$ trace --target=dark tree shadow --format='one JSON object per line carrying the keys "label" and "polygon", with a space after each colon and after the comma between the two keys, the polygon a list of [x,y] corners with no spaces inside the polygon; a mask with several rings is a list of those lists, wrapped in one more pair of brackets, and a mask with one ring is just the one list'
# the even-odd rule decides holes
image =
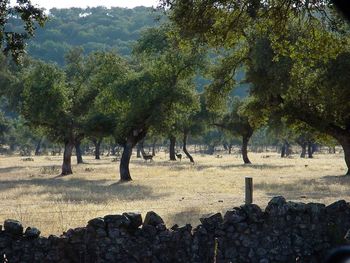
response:
{"label": "dark tree shadow", "polygon": [[[284,196],[290,199],[300,199],[309,198],[314,199],[335,198],[339,198],[342,194],[345,195],[349,194],[348,192],[332,191],[329,189],[333,187],[336,188],[340,186],[346,185],[350,187],[350,177],[342,175],[333,175],[331,176],[325,176],[319,179],[308,179],[296,180],[291,182],[281,183],[268,183],[262,182],[258,183],[254,183],[254,189],[260,191],[265,191],[267,196],[272,197],[280,195]],[[309,191],[308,188],[312,188],[312,191]]]}
{"label": "dark tree shadow", "polygon": [[7,167],[0,167],[0,174],[5,173],[10,173],[10,172],[18,170],[19,172],[22,169],[24,169],[28,167],[29,166],[11,166]]}
{"label": "dark tree shadow", "polygon": [[223,170],[239,168],[239,169],[246,168],[261,170],[272,169],[281,169],[294,167],[293,165],[289,165],[267,164],[212,164],[201,164],[197,163],[191,164],[188,160],[176,161],[159,161],[159,160],[151,162],[147,162],[139,160],[133,160],[132,163],[139,166],[148,167],[156,166],[167,167],[171,170],[179,171],[186,170],[190,168],[195,170],[200,171],[213,168]]}
{"label": "dark tree shadow", "polygon": [[96,204],[105,203],[112,199],[116,199],[122,201],[149,200],[158,199],[168,195],[166,194],[155,194],[151,188],[147,186],[139,185],[133,182],[113,184],[110,180],[88,180],[80,178],[75,178],[73,174],[72,176],[63,177],[38,179],[38,178],[18,180],[7,180],[0,183],[0,191],[9,191],[13,189],[18,189],[18,195],[30,198],[33,193],[30,189],[33,187],[39,188],[39,190],[35,190],[35,195],[43,195],[47,201],[87,202]]}

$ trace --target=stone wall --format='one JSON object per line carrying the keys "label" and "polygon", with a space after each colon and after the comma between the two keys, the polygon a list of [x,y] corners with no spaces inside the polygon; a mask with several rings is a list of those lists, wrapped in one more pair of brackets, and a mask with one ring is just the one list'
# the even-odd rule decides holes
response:
{"label": "stone wall", "polygon": [[195,263],[215,262],[214,257],[217,263],[242,262],[272,263],[279,262],[322,262],[325,255],[330,249],[346,243],[345,237],[350,226],[350,204],[343,201],[339,201],[328,206],[312,203],[308,204],[288,202],[282,197],[274,197],[263,212],[257,205],[246,205],[227,211],[224,216],[218,213],[201,219],[201,224],[194,229],[189,225],[179,227],[175,225],[171,229],[167,229],[162,219],[154,212],[149,212],[143,221],[141,215],[132,213],[126,213],[122,215],[108,215],[103,218],[96,218],[89,221],[86,227],[72,229],[60,236],[40,237],[40,230],[33,228],[28,228],[24,231],[20,222],[12,220],[5,221],[4,226],[0,233],[0,255],[6,255],[4,262],[16,263],[47,262],[87,262],[164,263],[168,262]]}

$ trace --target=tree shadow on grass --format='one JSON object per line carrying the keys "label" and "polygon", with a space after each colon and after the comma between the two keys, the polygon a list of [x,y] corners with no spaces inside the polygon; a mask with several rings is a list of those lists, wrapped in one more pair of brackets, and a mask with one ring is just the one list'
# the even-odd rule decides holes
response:
{"label": "tree shadow on grass", "polygon": [[350,186],[350,176],[342,175],[329,175],[322,177],[321,180],[327,183],[333,184],[337,184],[348,185]]}
{"label": "tree shadow on grass", "polygon": [[245,168],[261,170],[270,169],[281,169],[295,167],[292,165],[287,165],[265,164],[199,164],[197,163],[193,164],[187,161],[155,161],[153,162],[133,162],[133,164],[137,164],[138,166],[151,167],[153,166],[168,167],[169,169],[178,171],[187,170],[190,168],[199,171],[215,168],[216,169],[223,169],[221,170],[240,168],[240,169]]}
{"label": "tree shadow on grass", "polygon": [[342,186],[346,185],[350,187],[350,178],[342,175],[325,176],[321,178],[317,179],[309,179],[295,180],[291,182],[269,183],[262,182],[258,183],[254,183],[254,189],[260,191],[266,192],[266,195],[270,197],[281,195],[289,199],[302,199],[309,198],[314,199],[335,198],[347,195],[349,194],[348,191],[333,191],[332,189]]}
{"label": "tree shadow on grass", "polygon": [[4,192],[16,189],[18,195],[29,199],[33,195],[43,195],[46,201],[73,202],[85,202],[97,204],[105,203],[111,200],[129,201],[148,200],[163,198],[167,194],[155,194],[151,187],[137,184],[133,182],[118,184],[112,183],[108,180],[88,180],[80,178],[74,178],[74,176],[68,176],[54,179],[50,178],[41,179],[7,180],[0,183],[0,191]]}
{"label": "tree shadow on grass", "polygon": [[[222,165],[208,164],[195,164],[193,167],[194,170],[200,171],[208,169],[219,169],[223,170],[234,169],[255,169],[259,170],[272,169],[281,169],[293,167],[292,165],[282,165],[262,164],[226,164]],[[188,169],[188,163],[187,166],[175,166],[171,169],[178,170],[183,170]]]}
{"label": "tree shadow on grass", "polygon": [[29,166],[11,166],[7,167],[1,167],[0,170],[0,174],[13,172],[14,171],[19,171],[19,170],[27,168]]}

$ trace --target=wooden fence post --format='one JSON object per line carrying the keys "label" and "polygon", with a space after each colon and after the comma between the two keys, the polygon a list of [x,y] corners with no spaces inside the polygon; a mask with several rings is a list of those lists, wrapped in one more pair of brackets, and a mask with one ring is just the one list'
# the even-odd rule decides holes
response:
{"label": "wooden fence post", "polygon": [[246,177],[245,180],[245,204],[252,204],[253,202],[253,181],[252,177]]}

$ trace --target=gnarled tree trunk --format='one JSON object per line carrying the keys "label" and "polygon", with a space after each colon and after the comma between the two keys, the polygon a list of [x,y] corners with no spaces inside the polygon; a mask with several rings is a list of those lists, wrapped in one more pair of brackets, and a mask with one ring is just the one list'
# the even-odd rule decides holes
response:
{"label": "gnarled tree trunk", "polygon": [[95,149],[94,154],[95,154],[95,158],[96,160],[100,160],[100,147],[102,142],[102,138],[98,139],[99,140],[95,139],[92,140],[94,144]]}
{"label": "gnarled tree trunk", "polygon": [[77,164],[82,164],[83,162],[81,147],[81,141],[79,140],[75,140],[75,148],[76,152]]}
{"label": "gnarled tree trunk", "polygon": [[68,175],[73,174],[71,166],[71,160],[72,152],[74,147],[74,143],[73,140],[66,140],[65,142],[65,146],[63,155],[63,159],[62,170],[61,175]]}
{"label": "gnarled tree trunk", "polygon": [[120,180],[123,181],[130,181],[132,180],[129,169],[129,165],[132,154],[133,143],[132,141],[128,139],[123,148],[123,153],[120,162]]}
{"label": "gnarled tree trunk", "polygon": [[339,142],[341,145],[343,149],[344,153],[345,162],[347,166],[347,170],[348,168],[346,175],[350,176],[350,132],[349,134],[337,136],[337,137],[334,136]]}
{"label": "gnarled tree trunk", "polygon": [[244,164],[251,164],[251,162],[248,157],[248,146],[249,140],[251,136],[252,135],[248,136],[250,135],[246,135],[242,136],[242,148],[241,148],[243,160],[244,162]]}
{"label": "gnarled tree trunk", "polygon": [[187,149],[187,144],[188,134],[185,130],[183,136],[183,151],[189,159],[191,163],[194,163],[194,159],[193,158],[190,154]]}
{"label": "gnarled tree trunk", "polygon": [[146,136],[146,131],[142,129],[138,130],[134,130],[128,137],[126,141],[123,146],[123,151],[122,156],[120,162],[120,181],[131,181],[132,179],[130,173],[129,167],[130,161],[132,154],[132,150],[135,145]]}
{"label": "gnarled tree trunk", "polygon": [[176,137],[174,136],[170,136],[169,140],[170,138],[169,154],[169,156],[171,161],[176,161],[175,148],[176,141]]}

